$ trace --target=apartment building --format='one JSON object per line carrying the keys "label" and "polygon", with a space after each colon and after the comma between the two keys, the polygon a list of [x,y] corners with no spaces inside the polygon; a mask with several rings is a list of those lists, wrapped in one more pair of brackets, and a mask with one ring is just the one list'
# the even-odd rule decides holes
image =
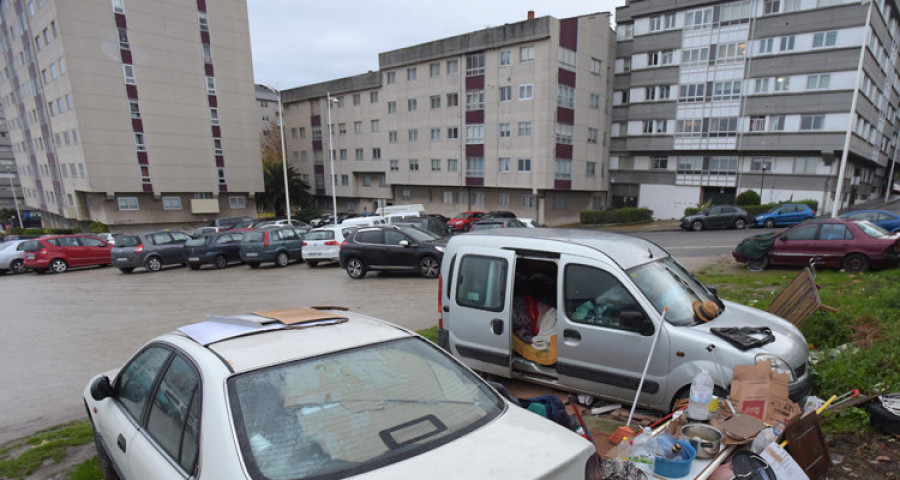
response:
{"label": "apartment building", "polygon": [[267,138],[273,138],[280,142],[279,131],[277,128],[280,122],[279,105],[279,92],[273,88],[260,84],[255,84],[255,93],[259,111],[259,127],[260,141],[264,141]]}
{"label": "apartment building", "polygon": [[[608,12],[563,19],[544,17],[508,24],[379,54],[379,71],[283,91],[288,159],[312,187],[322,207],[331,210],[332,178],[339,211],[372,212],[381,200],[389,204],[423,204],[429,212],[453,215],[466,210],[507,210],[553,225],[577,221],[580,210],[604,207],[606,201],[609,103],[615,42]],[[328,150],[334,153],[334,171]]]}
{"label": "apartment building", "polygon": [[746,189],[761,192],[764,203],[806,199],[818,200],[820,215],[883,195],[897,149],[899,84],[898,77],[898,4],[893,0],[756,0],[730,1],[630,0],[616,11],[617,41],[611,134],[610,195],[613,206],[635,205],[652,209],[657,218],[680,218],[685,207],[711,201],[724,204]]}
{"label": "apartment building", "polygon": [[107,223],[113,232],[173,226],[185,227],[207,223],[217,216],[255,215],[254,192],[263,190],[259,140],[259,113],[255,99],[246,0],[79,0],[11,0],[0,3],[0,94],[27,207],[41,210],[44,226],[84,227],[92,221]]}

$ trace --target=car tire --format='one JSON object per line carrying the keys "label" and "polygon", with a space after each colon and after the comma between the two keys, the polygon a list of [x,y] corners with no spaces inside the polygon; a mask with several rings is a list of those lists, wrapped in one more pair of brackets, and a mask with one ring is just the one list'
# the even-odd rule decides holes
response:
{"label": "car tire", "polygon": [[435,278],[439,276],[440,272],[440,262],[435,258],[431,256],[427,256],[422,258],[419,262],[419,267],[418,269],[421,276],[428,278]]}
{"label": "car tire", "polygon": [[65,273],[68,268],[68,264],[64,260],[60,259],[55,259],[50,262],[49,267],[51,272],[56,273]]}
{"label": "car tire", "polygon": [[845,271],[852,272],[859,272],[868,271],[870,264],[869,259],[865,255],[857,253],[846,255],[842,262],[842,267]]}
{"label": "car tire", "polygon": [[349,277],[356,279],[364,278],[366,274],[366,270],[365,266],[361,260],[357,258],[351,258],[346,261],[346,270]]}
{"label": "car tire", "polygon": [[119,268],[122,273],[128,274],[133,272],[134,268],[135,267],[121,267]]}
{"label": "car tire", "polygon": [[201,265],[196,263],[189,263],[189,265],[188,265],[191,270],[199,270],[201,267]]}
{"label": "car tire", "polygon": [[219,255],[215,257],[214,262],[214,267],[217,269],[221,269],[226,268],[228,263],[226,258],[222,255]]}
{"label": "car tire", "polygon": [[259,268],[260,264],[259,262],[247,262],[247,265],[254,269]]}
{"label": "car tire", "polygon": [[768,265],[768,258],[766,254],[761,257],[756,259],[750,259],[747,261],[748,267],[754,270],[764,270]]}
{"label": "car tire", "polygon": [[9,267],[9,271],[13,274],[17,274],[25,272],[24,261],[20,259],[16,259],[11,262]]}
{"label": "car tire", "polygon": [[733,227],[736,229],[744,229],[746,226],[746,220],[742,218],[739,218],[734,221]]}
{"label": "car tire", "polygon": [[309,267],[314,268],[318,265],[318,263],[317,261],[307,260],[305,262]]}
{"label": "car tire", "polygon": [[766,219],[764,223],[765,228],[773,228],[775,227],[775,223],[774,219],[769,218],[771,219]]}
{"label": "car tire", "polygon": [[289,261],[289,257],[287,253],[282,251],[277,253],[275,259],[275,266],[280,268],[288,265]]}
{"label": "car tire", "polygon": [[703,225],[701,221],[697,220],[693,222],[692,221],[691,228],[693,231],[699,231],[703,230]]}
{"label": "car tire", "polygon": [[159,257],[151,256],[146,260],[144,265],[147,270],[151,272],[158,272],[162,267],[162,263]]}
{"label": "car tire", "polygon": [[900,415],[893,413],[884,407],[878,398],[866,404],[866,409],[869,415],[870,423],[875,429],[887,434],[900,434]]}
{"label": "car tire", "polygon": [[99,466],[104,480],[119,480],[119,477],[114,467],[111,459],[109,455],[96,432],[94,432],[94,441],[98,459]]}

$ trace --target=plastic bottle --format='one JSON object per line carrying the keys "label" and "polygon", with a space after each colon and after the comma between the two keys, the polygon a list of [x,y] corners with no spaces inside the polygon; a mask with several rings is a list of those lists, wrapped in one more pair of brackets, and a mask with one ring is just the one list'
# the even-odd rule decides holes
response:
{"label": "plastic bottle", "polygon": [[646,473],[648,478],[652,478],[655,465],[655,458],[652,446],[653,439],[651,431],[645,427],[632,441],[631,452],[629,459],[638,469]]}
{"label": "plastic bottle", "polygon": [[665,433],[657,436],[657,448],[656,455],[669,460],[686,460],[688,457],[686,452],[682,449],[682,445],[671,435]]}
{"label": "plastic bottle", "polygon": [[689,419],[699,421],[707,421],[710,415],[709,408],[713,393],[713,381],[709,373],[703,368],[694,378],[691,385],[689,405],[686,412]]}
{"label": "plastic bottle", "polygon": [[631,454],[631,443],[630,438],[626,436],[627,437],[623,437],[617,447],[617,458],[624,460],[628,460]]}
{"label": "plastic bottle", "polygon": [[766,427],[757,434],[751,445],[751,451],[757,454],[761,454],[772,442],[776,441],[777,437],[775,430],[771,427]]}

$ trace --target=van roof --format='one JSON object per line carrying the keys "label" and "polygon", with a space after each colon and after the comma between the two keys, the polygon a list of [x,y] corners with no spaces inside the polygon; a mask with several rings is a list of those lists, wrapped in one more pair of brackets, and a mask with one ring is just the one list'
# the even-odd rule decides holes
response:
{"label": "van roof", "polygon": [[539,229],[513,228],[476,231],[452,237],[448,245],[448,252],[453,250],[454,246],[471,245],[489,246],[514,250],[525,250],[568,253],[587,256],[591,255],[591,251],[599,252],[625,270],[651,262],[664,257],[669,257],[668,253],[655,243],[635,236],[594,230],[545,228]]}

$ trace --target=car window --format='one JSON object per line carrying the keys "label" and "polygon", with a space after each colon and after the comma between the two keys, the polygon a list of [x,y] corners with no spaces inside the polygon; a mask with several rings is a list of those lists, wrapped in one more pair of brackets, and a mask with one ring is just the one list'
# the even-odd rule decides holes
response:
{"label": "car window", "polygon": [[292,229],[288,228],[289,229],[284,229],[281,231],[282,237],[282,239],[287,240],[297,240],[298,236],[297,238],[296,232]]}
{"label": "car window", "polygon": [[[575,264],[566,266],[564,281],[564,298],[566,315],[575,322],[649,334],[653,332],[650,322],[637,301],[613,275],[600,269],[582,265]],[[623,312],[631,312],[631,315],[623,315]]]}
{"label": "car window", "polygon": [[472,373],[421,339],[405,338],[288,363],[231,377],[228,381],[229,398],[242,455],[251,477],[255,479],[286,480],[301,478],[342,478],[389,465],[434,449],[470,432],[498,417],[506,407],[503,401]]}
{"label": "car window", "polygon": [[93,247],[98,247],[102,245],[103,241],[97,238],[84,236],[86,237],[77,237],[82,246]]}
{"label": "car window", "polygon": [[[208,236],[202,236],[197,238],[193,238],[189,240],[184,244],[187,246],[205,246],[210,237]],[[216,241],[217,245],[223,243],[224,237],[219,237]]]}
{"label": "car window", "polygon": [[156,233],[151,235],[151,242],[155,245],[164,245],[172,243],[172,237],[167,233]]}
{"label": "car window", "polygon": [[848,214],[844,217],[854,220],[874,220],[872,212],[860,212]]}
{"label": "car window", "polygon": [[21,248],[26,251],[36,251],[41,249],[42,245],[40,241],[34,240],[30,240],[23,243],[24,246]]}
{"label": "car window", "polygon": [[335,232],[331,230],[313,230],[307,235],[306,240],[310,241],[311,240],[334,240]]}
{"label": "car window", "polygon": [[260,242],[264,241],[265,237],[265,231],[251,231],[253,232],[248,232],[244,235],[243,239],[243,243]]}
{"label": "car window", "polygon": [[857,222],[857,226],[864,232],[863,233],[872,238],[882,238],[891,234],[888,231],[881,227],[877,225],[867,221]]}
{"label": "car window", "polygon": [[401,241],[405,240],[409,240],[405,235],[397,231],[393,230],[387,230],[384,232],[385,236],[385,245],[399,245]]}
{"label": "car window", "polygon": [[816,233],[818,229],[818,225],[810,225],[806,226],[800,227],[788,233],[784,237],[785,239],[794,241],[807,240],[812,240],[816,239]]}
{"label": "car window", "polygon": [[200,385],[198,372],[180,355],[176,355],[164,374],[156,391],[147,422],[147,431],[156,441],[185,471],[192,472],[196,463],[199,426]]}
{"label": "car window", "polygon": [[136,247],[142,243],[140,237],[136,235],[122,235],[116,238],[116,247]]}
{"label": "car window", "polygon": [[159,371],[165,361],[171,353],[169,349],[157,346],[145,349],[135,357],[124,369],[116,381],[115,396],[128,413],[137,421],[141,421],[142,413],[151,393],[151,389]]}
{"label": "car window", "polygon": [[871,218],[865,218],[865,220],[878,221],[885,221],[893,219],[887,214],[882,212],[874,212]]}
{"label": "car window", "polygon": [[18,244],[16,248],[16,251],[22,251],[26,250],[26,249],[28,242],[22,242]]}
{"label": "car window", "polygon": [[384,244],[384,231],[380,229],[375,230],[371,230],[361,231],[356,234],[355,238],[356,242],[362,243],[377,244]]}
{"label": "car window", "polygon": [[461,258],[457,284],[456,303],[462,306],[491,311],[502,311],[504,307],[508,265],[506,260],[502,258],[489,257],[473,255],[468,255]]}
{"label": "car window", "polygon": [[190,236],[182,232],[171,232],[170,235],[172,236],[174,243],[183,243],[190,239]]}
{"label": "car window", "polygon": [[400,226],[399,230],[415,241],[420,242],[426,242],[440,239],[440,237],[430,232],[421,229],[416,227],[406,227]]}
{"label": "car window", "polygon": [[819,236],[819,240],[841,240],[852,239],[853,235],[845,225],[841,224],[822,224]]}

